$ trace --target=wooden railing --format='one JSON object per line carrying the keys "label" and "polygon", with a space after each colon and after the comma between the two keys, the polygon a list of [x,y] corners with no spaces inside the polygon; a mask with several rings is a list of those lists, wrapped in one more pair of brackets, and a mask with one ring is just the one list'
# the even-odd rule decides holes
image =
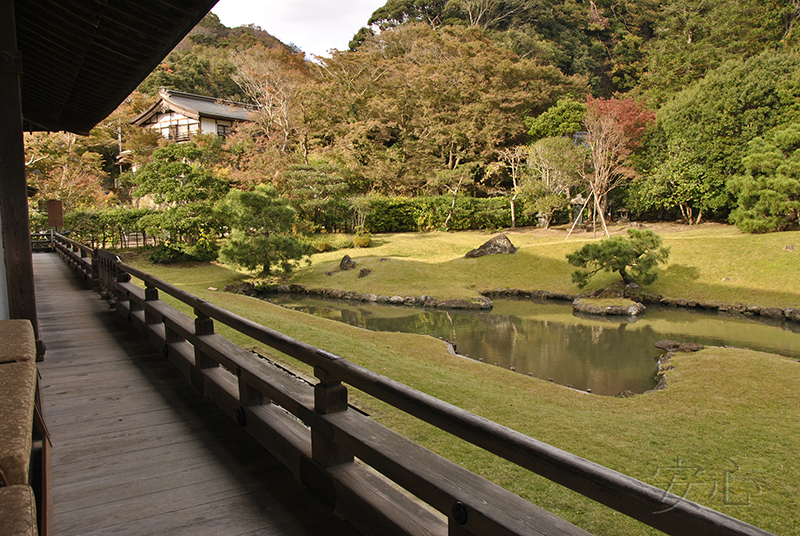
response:
{"label": "wooden railing", "polygon": [[53,243],[54,231],[48,231],[33,233],[30,235],[31,241],[31,248],[32,252],[48,252],[53,250]]}
{"label": "wooden railing", "polygon": [[[764,535],[769,533],[723,514],[531,438],[356,365],[343,358],[284,335],[214,305],[120,261],[114,254],[106,251],[88,252],[63,237],[56,235],[57,249],[72,264],[82,264],[80,274],[98,274],[98,286],[116,299],[116,309],[171,361],[204,395],[214,401],[291,470],[296,478],[339,515],[367,534],[513,535],[532,534],[588,534],[583,530],[447,460],[349,408],[345,383],[492,453],[671,535]],[[216,321],[313,367],[318,382],[312,386],[298,381],[295,377],[214,332]],[[161,291],[192,308],[192,318],[159,299]],[[143,281],[144,289],[131,282],[131,275]],[[421,506],[414,497],[433,507],[439,514]],[[401,492],[387,478],[406,491]]]}
{"label": "wooden railing", "polygon": [[52,244],[53,249],[60,254],[68,264],[71,267],[79,274],[84,281],[91,284],[92,288],[96,290],[100,290],[98,265],[94,261],[99,251],[91,248],[57,233],[53,233]]}

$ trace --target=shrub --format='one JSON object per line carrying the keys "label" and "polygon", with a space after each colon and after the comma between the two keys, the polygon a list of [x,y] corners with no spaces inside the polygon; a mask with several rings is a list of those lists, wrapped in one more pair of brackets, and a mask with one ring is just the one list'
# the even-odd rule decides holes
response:
{"label": "shrub", "polygon": [[371,243],[371,235],[362,229],[357,231],[356,235],[355,235],[352,240],[354,247],[364,248],[369,247]]}
{"label": "shrub", "polygon": [[398,197],[393,198],[381,197],[370,197],[371,211],[366,217],[365,226],[373,232],[383,233],[402,232],[410,232],[418,230],[417,221],[417,209],[414,199]]}
{"label": "shrub", "polygon": [[209,237],[206,233],[202,233],[200,237],[194,244],[183,246],[184,252],[194,260],[199,261],[212,261],[218,259],[219,250],[219,246],[213,238]]}
{"label": "shrub", "polygon": [[155,264],[170,264],[189,261],[193,260],[178,244],[164,243],[151,249],[148,255],[148,259]]}

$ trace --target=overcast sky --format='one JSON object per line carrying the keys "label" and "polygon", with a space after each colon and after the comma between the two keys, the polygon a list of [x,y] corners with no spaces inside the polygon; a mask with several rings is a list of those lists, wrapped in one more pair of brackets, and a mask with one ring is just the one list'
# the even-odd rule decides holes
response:
{"label": "overcast sky", "polygon": [[212,10],[226,27],[235,27],[247,24],[255,24],[287,44],[293,43],[309,55],[328,56],[327,51],[331,49],[347,50],[349,42],[357,31],[366,24],[373,12],[385,4],[386,0],[220,0]]}

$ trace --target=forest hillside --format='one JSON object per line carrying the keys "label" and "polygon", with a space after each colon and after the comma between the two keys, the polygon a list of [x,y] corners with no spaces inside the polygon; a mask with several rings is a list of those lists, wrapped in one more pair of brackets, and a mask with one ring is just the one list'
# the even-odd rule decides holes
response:
{"label": "forest hillside", "polygon": [[[87,138],[62,133],[30,135],[26,141],[29,184],[40,191],[32,206],[35,223],[47,199],[61,199],[73,225],[95,235],[107,227],[143,230],[165,242],[194,244],[202,235],[212,239],[228,232],[223,207],[233,191],[268,190],[265,198],[284,201],[293,211],[295,232],[366,232],[496,228],[569,222],[578,211],[596,223],[620,217],[678,220],[691,224],[706,220],[728,221],[751,233],[796,228],[800,211],[800,58],[796,25],[800,11],[798,0],[507,0],[389,0],[368,19],[345,51],[334,51],[329,58],[310,58],[255,25],[227,29],[211,12],[118,109]],[[160,87],[253,105],[253,119],[224,138],[197,136],[182,149],[129,122],[154,102]],[[177,186],[186,194],[162,199],[157,192]],[[178,176],[173,172],[178,159],[186,167]]]}

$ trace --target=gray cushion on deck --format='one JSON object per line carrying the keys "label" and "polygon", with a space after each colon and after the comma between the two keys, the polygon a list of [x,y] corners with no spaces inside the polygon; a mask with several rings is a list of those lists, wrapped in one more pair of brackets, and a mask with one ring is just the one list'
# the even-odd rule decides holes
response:
{"label": "gray cushion on deck", "polygon": [[36,343],[34,333],[31,322],[26,319],[0,320],[0,363],[15,361],[35,361],[36,357]]}
{"label": "gray cushion on deck", "polygon": [[34,536],[38,534],[36,522],[36,510],[34,494],[31,488],[25,484],[0,488],[0,536]]}
{"label": "gray cushion on deck", "polygon": [[10,485],[27,484],[32,442],[33,415],[37,375],[36,365],[32,362],[16,362],[0,364],[0,467]]}

